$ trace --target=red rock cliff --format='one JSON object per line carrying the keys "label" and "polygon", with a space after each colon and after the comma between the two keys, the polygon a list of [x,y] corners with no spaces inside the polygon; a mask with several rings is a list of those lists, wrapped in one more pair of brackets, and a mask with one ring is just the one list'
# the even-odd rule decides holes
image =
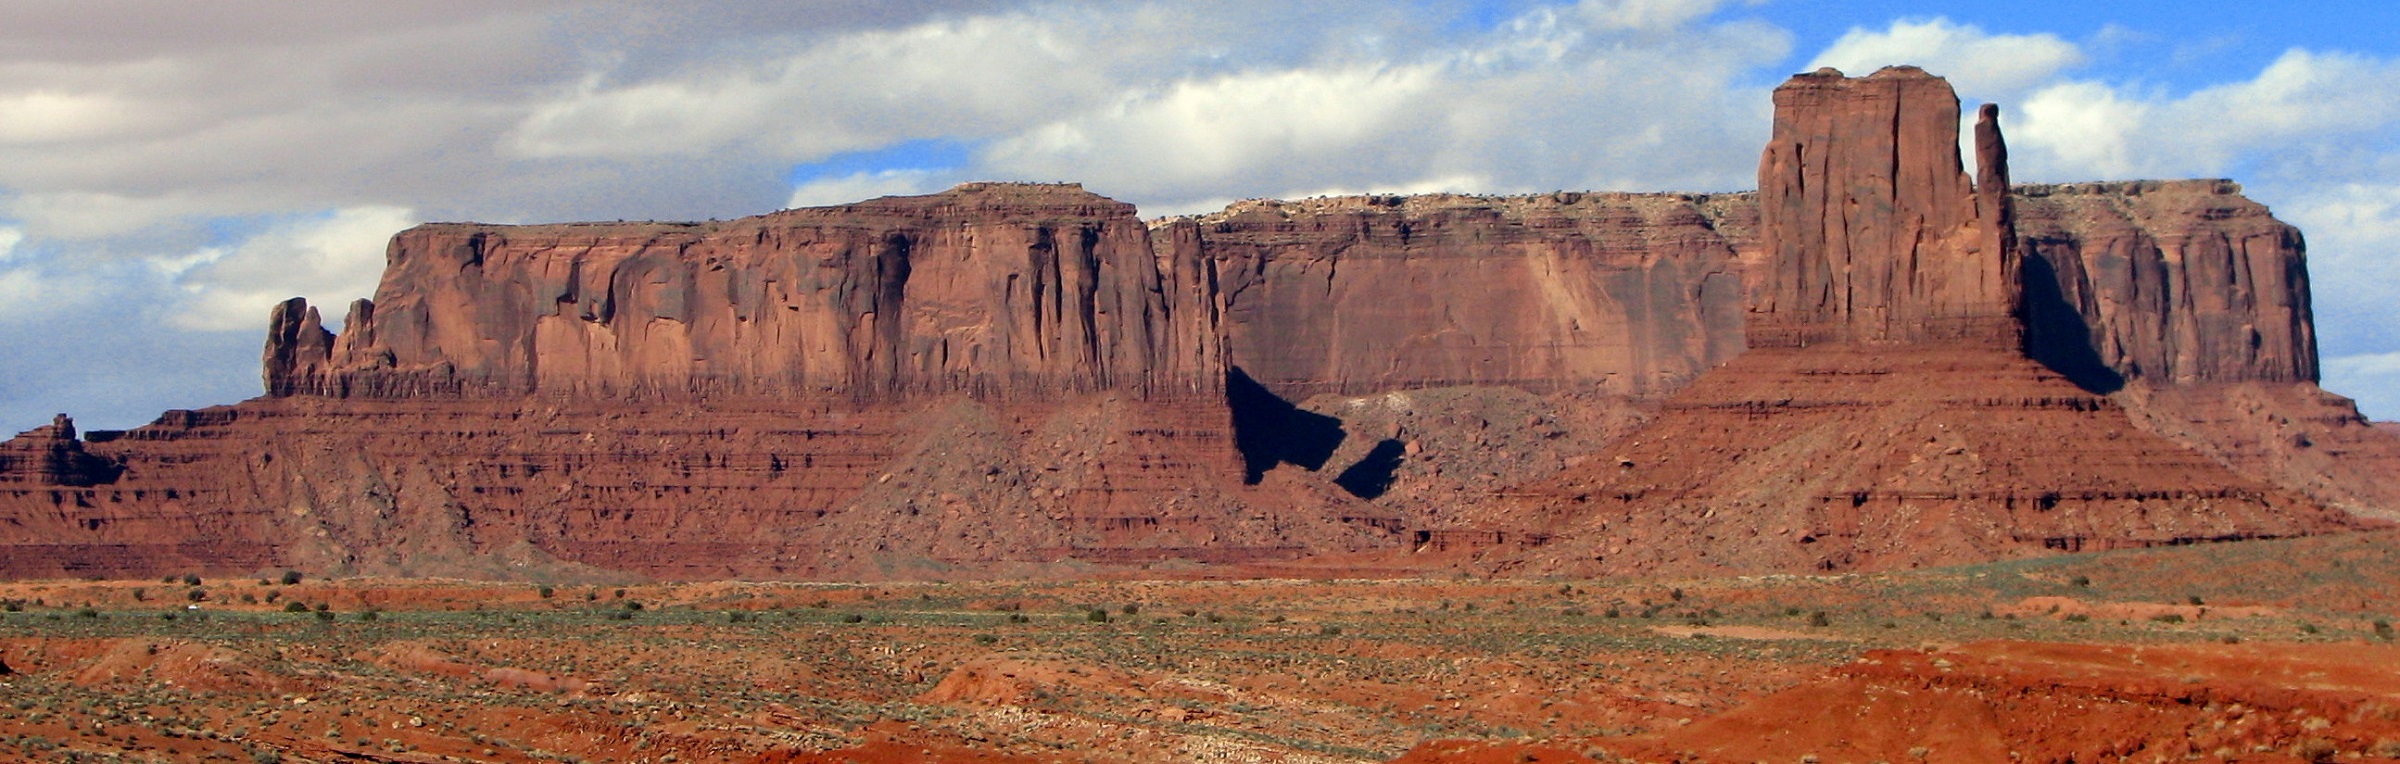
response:
{"label": "red rock cliff", "polygon": [[2005,153],[1992,109],[1983,109],[1976,133],[1982,183],[1969,182],[1957,149],[1959,103],[1947,82],[1913,67],[1892,67],[1855,80],[1828,69],[1795,77],[1776,90],[1773,134],[1761,160],[1759,203],[1766,268],[1751,314],[1749,341],[1754,346],[1802,345],[1825,341],[1894,342],[1970,338],[2010,344],[2016,340],[2017,270],[2009,221]]}
{"label": "red rock cliff", "polygon": [[719,223],[502,226],[434,223],[395,236],[376,301],[355,304],[341,337],[326,336],[313,309],[295,301],[277,307],[266,353],[268,392],[338,397],[683,396],[696,394],[835,395],[872,398],[955,391],[1005,398],[1103,390],[1149,393],[1206,393],[1222,384],[1206,282],[1195,263],[1156,260],[1133,208],[1068,185],[971,184],[939,194],[789,211]]}
{"label": "red rock cliff", "polygon": [[1981,185],[1967,185],[1955,151],[1957,103],[1945,82],[1913,69],[1888,69],[1855,81],[1830,70],[1796,77],[1777,92],[1776,135],[1761,159],[1761,297],[1752,309],[1752,349],[1668,399],[1657,417],[1580,465],[1501,495],[1478,522],[1446,530],[1500,572],[1589,575],[1685,570],[1704,572],[1911,567],[2090,549],[2321,533],[2359,527],[2359,520],[2303,495],[2231,471],[2225,464],[2148,430],[2127,409],[2029,358],[2022,345],[2020,269],[1996,109],[1983,108],[1976,133]]}
{"label": "red rock cliff", "polygon": [[2028,305],[2035,354],[2058,365],[2099,364],[2125,377],[2170,384],[2252,381],[2288,382],[2317,380],[2317,359],[2302,236],[2298,230],[2272,217],[2266,207],[2241,196],[2239,185],[2221,179],[2019,186],[2022,216],[2018,225],[2027,255]]}
{"label": "red rock cliff", "polygon": [[1223,304],[1228,363],[1277,393],[1296,398],[1325,391],[1348,394],[1458,385],[1502,385],[1532,390],[1581,389],[1623,394],[1662,394],[1741,351],[1740,280],[1726,245],[1697,210],[1704,197],[1652,194],[1561,193],[1531,197],[1379,196],[1244,202],[1212,215],[1167,221],[1154,230],[1159,250],[1180,261],[1206,258],[1215,267]]}

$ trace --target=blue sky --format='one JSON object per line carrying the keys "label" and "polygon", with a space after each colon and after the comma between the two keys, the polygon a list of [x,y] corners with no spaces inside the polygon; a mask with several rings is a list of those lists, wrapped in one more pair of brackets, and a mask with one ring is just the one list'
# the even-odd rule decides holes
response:
{"label": "blue sky", "polygon": [[1240,198],[1376,191],[1733,190],[1750,188],[1773,84],[1821,63],[1860,73],[1886,63],[1918,63],[2004,108],[2020,181],[2231,176],[2309,236],[2328,389],[2358,398],[2371,417],[2400,420],[2400,222],[2400,3],[1799,2],[1795,0],[1413,0],[1072,2],[823,0],[792,4],[696,0],[664,13],[647,4],[590,0],[367,2],[196,6],[124,0],[12,0],[0,17],[0,358],[0,428],[26,429],[63,410],[96,427],[135,426],[164,409],[232,402],[258,393],[256,358],[268,307],[295,293],[332,307],[372,292],[390,233],[429,220],[707,219],[941,188],[966,180],[1075,180],[1157,215],[1210,210]]}

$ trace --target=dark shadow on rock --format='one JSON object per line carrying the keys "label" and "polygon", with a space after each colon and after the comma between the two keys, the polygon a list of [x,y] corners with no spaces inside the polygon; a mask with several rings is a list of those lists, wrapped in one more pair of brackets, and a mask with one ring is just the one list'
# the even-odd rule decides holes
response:
{"label": "dark shadow on rock", "polygon": [[1281,463],[1295,464],[1312,471],[1321,470],[1346,437],[1339,419],[1300,409],[1257,382],[1238,367],[1232,367],[1227,374],[1226,395],[1232,415],[1235,443],[1243,458],[1245,483],[1257,484],[1268,470]]}
{"label": "dark shadow on rock", "polygon": [[2026,351],[2029,356],[2088,391],[2097,394],[2108,394],[2123,389],[2125,377],[2105,362],[2094,343],[2091,328],[2079,310],[2067,301],[2058,281],[2056,269],[2045,256],[2029,247],[2022,261],[2023,307],[2026,324]]}
{"label": "dark shadow on rock", "polygon": [[1352,495],[1370,500],[1378,498],[1389,491],[1406,450],[1400,441],[1386,438],[1380,441],[1364,456],[1337,476],[1334,482]]}

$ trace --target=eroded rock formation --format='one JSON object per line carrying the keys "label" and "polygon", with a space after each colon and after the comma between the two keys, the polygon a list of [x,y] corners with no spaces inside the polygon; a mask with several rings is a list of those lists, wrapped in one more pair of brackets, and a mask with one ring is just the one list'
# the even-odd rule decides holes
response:
{"label": "eroded rock formation", "polygon": [[[1822,570],[1934,565],[2048,552],[2306,534],[2356,527],[2358,520],[2309,498],[2234,474],[2226,465],[2144,429],[2123,408],[2028,356],[2018,315],[2021,274],[2010,203],[1994,189],[1965,187],[1954,146],[1956,104],[1942,81],[1911,69],[1887,69],[1858,81],[1826,71],[1796,77],[1777,91],[1777,130],[1759,169],[1764,296],[1752,309],[1753,349],[1670,398],[1657,418],[1610,447],[1609,456],[1502,497],[1482,522],[1424,537],[1429,544],[1484,546],[1487,563],[1506,571],[1580,574],[1816,568]],[[2005,152],[1993,108],[1984,108],[1976,135],[1986,183],[2005,184]]]}
{"label": "eroded rock formation", "polygon": [[1157,229],[1160,251],[1179,261],[1207,257],[1214,265],[1223,301],[1228,362],[1270,389],[1294,399],[1320,393],[1356,394],[1444,386],[1499,385],[1540,392],[1571,388],[1620,395],[1658,395],[1741,352],[1741,283],[1729,247],[1700,211],[1707,197],[1652,194],[1561,193],[1531,197],[1379,196],[1239,203],[1218,214],[1168,221]]}
{"label": "eroded rock formation", "polygon": [[1068,185],[970,184],[940,194],[795,210],[727,222],[501,226],[445,223],[421,226],[395,236],[376,301],[354,303],[341,337],[326,336],[313,309],[291,302],[277,308],[266,358],[269,393],[375,398],[512,397],[526,394],[666,398],[714,395],[841,395],[871,399],[954,392],[1005,398],[1113,390],[1139,395],[1208,393],[1221,384],[1208,284],[1196,260],[1155,260],[1133,207]]}
{"label": "eroded rock formation", "polygon": [[2312,382],[2317,379],[2316,352],[2301,233],[2240,194],[2239,186],[2224,180],[2188,180],[2019,186],[2022,214],[2019,230],[2025,245],[2032,347],[2045,361],[2069,370],[2098,366],[2122,377],[2172,384],[2208,382]]}
{"label": "eroded rock formation", "polygon": [[1751,315],[1749,338],[1752,346],[1796,346],[1822,342],[1908,342],[1935,339],[2013,344],[2017,338],[2017,265],[2010,220],[2006,157],[1993,108],[1982,108],[1976,130],[1979,182],[1969,182],[1957,147],[1959,103],[1947,82],[1913,67],[1894,67],[1855,80],[1830,69],[1796,76],[1775,91],[1775,129],[1761,160],[1759,198],[1764,271]]}
{"label": "eroded rock formation", "polygon": [[376,299],[353,302],[337,336],[303,300],[275,306],[263,361],[267,397],[79,438],[65,419],[0,446],[0,576],[244,573],[265,569],[516,577],[946,577],[1117,574],[1150,570],[1418,572],[1461,565],[1516,572],[1861,569],[2127,546],[2324,532],[2391,509],[2400,444],[2312,385],[2315,356],[2299,237],[2221,181],[2010,188],[1996,109],[1979,112],[1973,182],[1957,150],[1957,102],[1941,79],[1903,68],[1860,79],[1804,74],[1784,87],[1757,194],[1555,194],[1523,197],[1389,196],[1240,203],[1218,214],[1142,224],[1129,206],[1062,185],[991,184],[722,222],[423,226],[396,236]]}

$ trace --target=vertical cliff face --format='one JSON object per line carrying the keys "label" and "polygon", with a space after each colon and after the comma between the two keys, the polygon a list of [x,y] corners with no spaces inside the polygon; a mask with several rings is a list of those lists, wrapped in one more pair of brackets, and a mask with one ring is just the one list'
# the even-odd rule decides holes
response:
{"label": "vertical cliff face", "polygon": [[1893,67],[1856,80],[1829,69],[1794,77],[1775,92],[1774,131],[1760,164],[1760,229],[1767,270],[1751,311],[1749,341],[1753,346],[1789,346],[1831,341],[1892,342],[1969,338],[2002,344],[2016,341],[2017,265],[2007,227],[2009,216],[2005,156],[1994,110],[1984,109],[1976,133],[1983,184],[1969,182],[1957,148],[1959,103],[1946,81],[1912,67]]}
{"label": "vertical cliff face", "polygon": [[1212,261],[1223,302],[1228,363],[1278,394],[1297,399],[1319,393],[1353,394],[1460,385],[1501,385],[1536,391],[1579,390],[1625,395],[1660,395],[1741,351],[1741,282],[1730,251],[1697,208],[1706,197],[1654,194],[1558,194],[1526,197],[1400,196],[1245,202],[1205,217],[1167,221],[1154,230],[1161,251]]}
{"label": "vertical cliff face", "polygon": [[2225,180],[2191,180],[2035,185],[2018,188],[2024,213],[2018,227],[2027,253],[2030,344],[2037,356],[2067,366],[2100,365],[2120,376],[2167,384],[2316,381],[2317,358],[2301,234]]}
{"label": "vertical cliff face", "polygon": [[716,223],[508,226],[429,224],[396,236],[376,301],[354,305],[340,337],[325,336],[314,310],[299,302],[278,306],[266,355],[269,394],[345,397],[508,397],[528,394],[677,397],[714,394],[837,395],[877,399],[953,391],[1005,398],[1107,390],[1173,394],[1207,393],[1221,384],[1207,283],[1193,263],[1155,259],[1134,208],[1066,185],[970,184],[941,194],[883,199]]}
{"label": "vertical cliff face", "polygon": [[72,419],[62,414],[55,417],[52,424],[32,429],[0,443],[0,485],[84,487],[114,481],[122,466],[86,451]]}
{"label": "vertical cliff face", "polygon": [[2147,430],[2126,410],[2024,354],[2017,235],[1995,109],[1983,108],[1976,134],[1981,185],[1967,184],[1955,149],[1957,104],[1946,83],[1914,69],[1888,69],[1855,81],[1828,70],[1796,77],[1777,91],[1776,135],[1761,160],[1759,293],[1751,314],[1751,350],[1668,399],[1659,415],[1594,459],[1497,499],[1483,527],[1460,529],[1486,540],[1485,563],[1502,571],[1580,574],[1912,567],[2065,551],[2307,534],[2356,527],[2357,520],[2303,496],[2233,472],[2216,460]]}

